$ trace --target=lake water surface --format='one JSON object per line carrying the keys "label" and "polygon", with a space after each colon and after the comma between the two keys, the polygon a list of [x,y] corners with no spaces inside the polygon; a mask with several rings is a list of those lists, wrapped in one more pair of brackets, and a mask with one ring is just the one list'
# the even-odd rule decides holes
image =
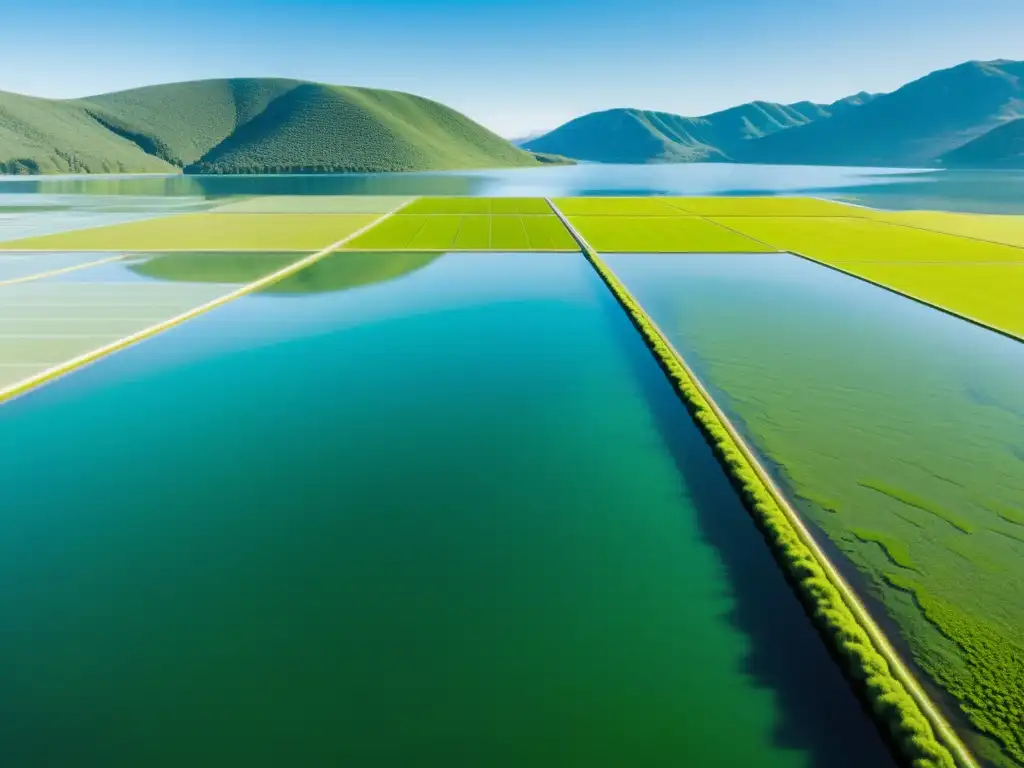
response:
{"label": "lake water surface", "polygon": [[309,765],[403,766],[757,766],[764,768],[888,766],[892,760],[805,616],[701,437],[620,308],[579,254],[454,254],[409,260],[384,279],[345,275],[349,254],[338,254],[268,292],[244,298],[4,405],[0,412],[0,439],[3,534],[0,538],[0,679],[3,684],[0,761],[14,767],[136,768]]}
{"label": "lake water surface", "polygon": [[78,206],[83,196],[110,198],[102,205],[117,206],[121,216],[132,216],[131,197],[167,198],[162,205],[242,195],[338,195],[342,194],[419,195],[552,196],[593,195],[808,195],[840,198],[875,207],[898,209],[916,208],[999,213],[1024,213],[1024,171],[956,171],[805,166],[771,166],[709,163],[653,165],[585,164],[522,169],[414,173],[233,176],[140,175],[123,176],[0,177],[0,238],[3,234],[3,208],[36,204]]}

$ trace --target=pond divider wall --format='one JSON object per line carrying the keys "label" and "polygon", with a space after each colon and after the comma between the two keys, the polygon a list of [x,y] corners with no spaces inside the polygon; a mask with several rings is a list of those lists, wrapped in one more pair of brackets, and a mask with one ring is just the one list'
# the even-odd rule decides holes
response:
{"label": "pond divider wall", "polygon": [[14,278],[0,280],[0,286],[5,286],[22,284],[38,280],[62,275],[93,267],[127,259],[129,255],[118,255],[99,259],[81,264],[78,264]]}
{"label": "pond divider wall", "polygon": [[790,254],[856,279],[863,281],[892,293],[929,307],[993,332],[1020,342],[1024,342],[1024,337],[1008,329],[995,326],[990,323],[933,302],[929,300],[885,284],[857,273],[797,251],[788,251]]}
{"label": "pond divider wall", "polygon": [[773,554],[790,578],[817,628],[841,660],[906,763],[917,768],[977,768],[977,762],[907,668],[857,596],[825,554],[758,459],[679,354],[614,273],[551,201],[547,201],[579,244],[583,253],[628,315],[672,383],[772,549]]}
{"label": "pond divider wall", "polygon": [[4,388],[0,388],[0,405],[77,369],[160,333],[232,301],[260,290],[289,277],[330,255],[354,238],[362,234],[396,213],[409,204],[411,199],[395,210],[379,217],[365,226],[338,241],[279,270],[206,303],[180,314],[54,366]]}
{"label": "pond divider wall", "polygon": [[[1000,327],[921,297],[878,281],[824,260],[793,250],[784,250],[779,253],[787,253],[818,265],[870,284],[882,289],[970,323],[1023,343],[1024,337],[1008,329]],[[717,225],[741,235],[770,248],[775,248],[776,246],[740,232],[719,221],[714,221]],[[915,229],[936,234],[935,231],[903,224],[890,223],[894,226]],[[844,202],[842,204],[874,211],[875,209]]]}

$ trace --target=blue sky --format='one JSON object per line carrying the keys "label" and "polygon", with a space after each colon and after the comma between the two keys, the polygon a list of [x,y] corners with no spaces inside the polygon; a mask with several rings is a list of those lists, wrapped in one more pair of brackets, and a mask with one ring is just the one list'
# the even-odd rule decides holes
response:
{"label": "blue sky", "polygon": [[0,64],[0,89],[51,97],[71,97],[153,83],[212,77],[273,75],[411,91],[449,104],[507,137],[552,127],[582,113],[621,105],[696,115],[754,99],[830,101],[858,90],[890,90],[929,71],[971,59],[1024,58],[1024,0],[666,0],[493,0],[489,2],[388,0],[357,3],[322,0],[3,0],[4,39]]}

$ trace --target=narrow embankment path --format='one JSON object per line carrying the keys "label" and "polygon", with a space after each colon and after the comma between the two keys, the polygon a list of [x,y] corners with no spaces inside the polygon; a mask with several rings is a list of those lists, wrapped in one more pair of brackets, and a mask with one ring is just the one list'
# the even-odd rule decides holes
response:
{"label": "narrow embankment path", "polygon": [[547,201],[579,244],[583,253],[612,291],[670,377],[758,524],[762,527],[777,559],[798,584],[800,595],[824,637],[847,662],[848,672],[863,683],[862,690],[881,724],[886,727],[907,762],[916,766],[954,766],[976,768],[977,762],[880,629],[860,599],[832,563],[760,461],[675,348],[620,281],[552,201]]}
{"label": "narrow embankment path", "polygon": [[[724,217],[711,218],[700,216],[720,227],[745,237],[767,248],[779,249],[805,260],[859,280],[1017,341],[1024,342],[1024,336],[1005,322],[1001,324],[996,318],[978,316],[962,306],[956,306],[960,301],[921,286],[898,285],[896,281],[890,282],[882,277],[866,274],[864,267],[870,267],[874,262],[865,261],[853,262],[814,255],[804,248],[793,247],[782,239],[760,237],[743,228],[731,226]],[[983,245],[1017,249],[1024,252],[1024,248],[1009,242],[980,238],[924,227],[886,218],[883,211],[849,203],[841,203],[851,207],[870,211],[877,215],[867,220],[893,227],[956,240],[972,241]],[[960,262],[947,260],[925,261],[899,261],[902,266],[917,264],[934,267],[1010,268],[1023,262],[1005,261],[983,261],[976,258]],[[883,258],[876,263],[888,263]]]}
{"label": "narrow embankment path", "polygon": [[25,283],[72,273],[77,271],[118,261],[128,258],[127,254],[119,254],[78,264],[41,271],[0,280],[0,287]]}
{"label": "narrow embankment path", "polygon": [[[35,374],[0,389],[0,404],[84,366],[190,320],[241,297],[249,295],[287,278],[322,260],[355,238],[381,223],[402,209],[408,202],[395,210],[383,215],[354,232],[316,252],[304,257],[281,269],[200,305],[112,342],[52,366]],[[117,256],[87,264],[34,276],[34,280],[122,259],[125,256]]]}

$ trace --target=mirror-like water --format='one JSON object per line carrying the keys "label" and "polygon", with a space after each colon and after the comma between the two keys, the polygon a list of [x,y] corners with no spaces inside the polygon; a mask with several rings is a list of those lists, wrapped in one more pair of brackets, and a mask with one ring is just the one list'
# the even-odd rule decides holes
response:
{"label": "mirror-like water", "polygon": [[[930,209],[1001,213],[1024,213],[1024,171],[918,171],[897,169],[717,164],[623,165],[583,164],[529,169],[425,173],[232,176],[104,176],[0,178],[0,215],[6,203],[22,211],[26,203],[77,206],[76,197],[102,198],[90,205],[138,216],[140,197],[165,198],[161,205],[166,210],[187,208],[209,198],[257,195],[471,195],[494,196],[655,195],[748,195],[797,194],[841,198],[875,207],[901,209]],[[0,238],[3,234],[4,223],[0,219]],[[58,212],[51,217],[68,216]]]}
{"label": "mirror-like water", "polygon": [[617,304],[579,254],[453,254],[408,260],[385,274],[368,276],[366,260],[343,252],[267,293],[243,298],[0,408],[0,487],[4,488],[0,540],[0,672],[5,696],[0,758],[6,766],[74,765],[78,768],[319,765],[386,766],[757,766],[775,768],[887,766],[890,759],[689,418]]}

